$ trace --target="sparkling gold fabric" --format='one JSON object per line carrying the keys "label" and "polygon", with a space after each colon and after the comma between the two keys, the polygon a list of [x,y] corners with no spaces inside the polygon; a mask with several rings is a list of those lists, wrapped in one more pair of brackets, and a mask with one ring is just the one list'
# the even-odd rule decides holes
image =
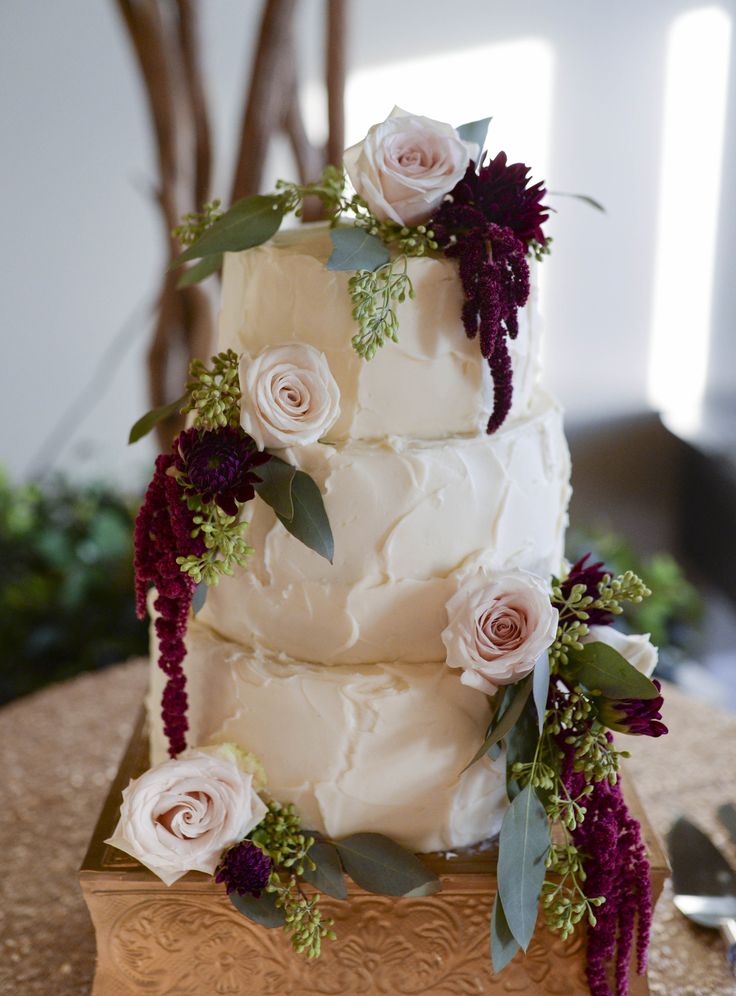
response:
{"label": "sparkling gold fabric", "polygon": [[[77,881],[77,872],[108,786],[133,725],[146,683],[146,663],[134,662],[97,674],[85,675],[37,694],[0,710],[0,735],[2,803],[0,807],[0,879],[4,901],[0,905],[0,993],[22,996],[66,996],[89,993],[94,961],[94,936]],[[685,698],[677,689],[666,688],[665,718],[672,733],[658,740],[625,738],[633,756],[629,765],[655,826],[663,833],[677,814],[686,813],[699,820],[736,863],[736,852],[716,823],[715,810],[721,802],[736,801],[736,717]],[[689,925],[673,908],[668,888],[657,909],[650,960],[650,987],[659,996],[736,996],[736,982],[729,976],[718,935]]]}

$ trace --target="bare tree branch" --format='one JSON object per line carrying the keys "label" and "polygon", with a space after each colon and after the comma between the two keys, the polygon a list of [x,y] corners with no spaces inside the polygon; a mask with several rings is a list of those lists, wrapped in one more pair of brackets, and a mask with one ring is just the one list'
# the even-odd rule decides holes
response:
{"label": "bare tree branch", "polygon": [[285,98],[284,83],[288,83],[294,59],[293,21],[297,0],[265,0],[258,41],[249,83],[244,102],[244,110],[232,186],[231,203],[244,196],[258,192],[262,181],[263,168],[270,139],[285,117]]}

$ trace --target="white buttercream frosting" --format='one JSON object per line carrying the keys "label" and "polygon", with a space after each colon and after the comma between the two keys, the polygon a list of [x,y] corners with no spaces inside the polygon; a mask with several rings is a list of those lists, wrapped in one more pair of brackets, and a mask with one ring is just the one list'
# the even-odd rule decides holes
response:
{"label": "white buttercream frosting", "polygon": [[[486,361],[481,357],[478,342],[467,338],[461,322],[462,294],[455,262],[441,258],[412,258],[407,267],[417,296],[398,305],[399,343],[388,342],[369,363],[356,354],[350,342],[356,330],[347,284],[350,273],[330,271],[324,265],[332,249],[328,228],[322,225],[280,233],[271,243],[240,253],[225,254],[219,348],[255,354],[265,347],[296,341],[309,343],[324,353],[341,392],[341,414],[326,438],[333,441],[351,438],[380,439],[391,435],[433,439],[484,430],[492,407],[493,388]],[[539,335],[532,301],[519,313],[520,329],[517,339],[509,343],[514,371],[514,400],[510,420],[529,413],[538,373]]]}
{"label": "white buttercream frosting", "polygon": [[247,567],[211,590],[200,618],[225,638],[247,646],[257,644],[302,660],[328,664],[367,663],[391,660],[420,662],[445,660],[440,633],[445,625],[445,605],[455,589],[454,573],[477,559],[495,571],[518,566],[546,576],[560,569],[569,487],[569,459],[558,406],[540,394],[533,415],[494,434],[435,441],[389,439],[379,444],[360,441],[338,446],[316,444],[284,451],[288,458],[310,473],[321,487],[336,544],[333,566],[291,536],[259,498],[251,504],[248,540],[255,551]]}
{"label": "white buttercream frosting", "polygon": [[[220,640],[194,621],[188,635],[188,655],[184,665],[191,704],[189,742],[194,745],[232,741],[257,755],[267,771],[269,795],[297,806],[303,824],[338,838],[357,831],[381,832],[418,852],[469,846],[498,832],[505,807],[505,759],[480,761],[461,774],[482,741],[490,716],[487,698],[462,685],[457,673],[438,663],[409,664],[391,663],[327,668],[247,650]],[[166,758],[166,744],[158,714],[164,677],[154,665],[151,690],[152,764]]]}

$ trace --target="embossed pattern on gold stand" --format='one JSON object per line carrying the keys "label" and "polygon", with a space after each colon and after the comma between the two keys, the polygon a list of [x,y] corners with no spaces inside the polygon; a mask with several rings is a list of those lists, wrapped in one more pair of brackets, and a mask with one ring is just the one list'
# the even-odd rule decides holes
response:
{"label": "embossed pattern on gold stand", "polygon": [[[491,976],[489,960],[489,915],[495,891],[495,850],[448,859],[437,854],[426,858],[443,879],[442,893],[423,899],[396,899],[371,895],[351,883],[349,904],[323,898],[324,909],[334,918],[338,940],[324,943],[322,957],[313,963],[294,954],[281,930],[268,930],[251,923],[233,909],[221,888],[205,875],[191,873],[169,888],[127,856],[103,843],[116,825],[121,789],[147,766],[147,742],[141,720],[114,781],[79,876],[96,932],[98,957],[93,996],[165,996],[173,993],[296,996],[356,994],[399,996],[530,993],[569,996],[587,994],[582,933],[565,943],[539,927],[525,956],[518,955],[499,977]],[[626,796],[643,825],[651,856],[655,901],[666,877],[666,863],[662,849],[629,785]],[[649,992],[645,979],[632,975],[631,993],[640,996]]]}

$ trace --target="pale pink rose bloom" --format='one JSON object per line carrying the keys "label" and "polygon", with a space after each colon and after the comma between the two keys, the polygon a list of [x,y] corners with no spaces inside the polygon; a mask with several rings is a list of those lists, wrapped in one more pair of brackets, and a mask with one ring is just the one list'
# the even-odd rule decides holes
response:
{"label": "pale pink rose bloom", "polygon": [[356,191],[366,202],[374,215],[380,220],[390,220],[402,225],[413,226],[429,219],[444,197],[463,176],[471,159],[476,159],[479,152],[478,144],[463,141],[451,125],[408,113],[396,106],[387,120],[371,127],[364,140],[344,152],[345,168]]}
{"label": "pale pink rose bloom", "polygon": [[340,392],[324,354],[313,346],[305,343],[292,342],[264,348],[255,358],[244,352],[240,358],[239,375],[241,391],[241,425],[253,438],[260,448],[282,448],[316,442],[332,427],[339,415]]}
{"label": "pale pink rose bloom", "polygon": [[558,612],[551,604],[548,586],[542,578],[522,570],[494,573],[481,569],[464,580],[447,604],[448,624],[441,636],[446,648],[448,666],[462,668],[461,682],[491,695],[501,686],[516,682],[532,671],[539,657],[554,641],[558,623]]}
{"label": "pale pink rose bloom", "polygon": [[242,770],[231,757],[189,750],[176,759],[167,761],[148,770],[124,789],[119,821],[113,836],[105,842],[134,857],[169,885],[191,870],[213,874],[224,850],[245,837],[264,817],[267,807],[253,789],[253,775]]}

